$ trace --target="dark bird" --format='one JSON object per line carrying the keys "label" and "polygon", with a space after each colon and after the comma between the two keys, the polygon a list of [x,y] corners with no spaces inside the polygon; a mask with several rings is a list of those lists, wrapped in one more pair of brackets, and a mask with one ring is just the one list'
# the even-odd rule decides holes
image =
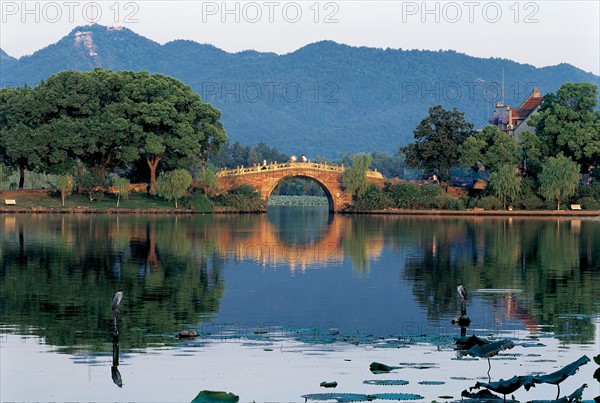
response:
{"label": "dark bird", "polygon": [[468,294],[466,288],[461,284],[457,286],[457,291],[459,294],[462,300],[467,300]]}
{"label": "dark bird", "polygon": [[119,305],[123,297],[123,292],[121,291],[119,291],[115,293],[112,298],[112,310],[118,312]]}

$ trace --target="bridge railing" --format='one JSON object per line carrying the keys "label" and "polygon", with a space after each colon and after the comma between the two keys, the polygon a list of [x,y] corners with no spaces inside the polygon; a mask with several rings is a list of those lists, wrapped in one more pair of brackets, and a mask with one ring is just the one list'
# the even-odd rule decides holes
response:
{"label": "bridge railing", "polygon": [[[256,173],[264,173],[273,171],[295,169],[314,169],[324,171],[330,171],[342,173],[345,169],[344,165],[331,165],[326,163],[304,162],[285,162],[281,163],[274,162],[264,165],[257,164],[251,167],[240,166],[232,169],[223,169],[217,172],[216,176],[221,177],[232,176]],[[381,174],[375,170],[376,171],[367,171],[367,177],[382,178]]]}

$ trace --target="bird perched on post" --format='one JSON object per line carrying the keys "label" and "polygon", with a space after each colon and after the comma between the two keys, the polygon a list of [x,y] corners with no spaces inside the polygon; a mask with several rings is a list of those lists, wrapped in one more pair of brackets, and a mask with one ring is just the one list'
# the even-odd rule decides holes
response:
{"label": "bird perched on post", "polygon": [[119,305],[123,297],[123,292],[121,291],[119,291],[115,293],[112,298],[112,310],[116,312],[118,312]]}
{"label": "bird perched on post", "polygon": [[457,287],[457,291],[459,294],[462,300],[466,301],[468,296],[468,294],[466,288],[461,284],[460,283]]}

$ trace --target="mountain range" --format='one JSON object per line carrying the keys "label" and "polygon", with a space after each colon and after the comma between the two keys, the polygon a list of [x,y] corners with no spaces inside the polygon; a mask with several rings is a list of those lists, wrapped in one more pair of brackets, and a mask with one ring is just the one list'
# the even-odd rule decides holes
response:
{"label": "mountain range", "polygon": [[[174,77],[191,86],[202,98],[222,111],[222,119],[230,140],[252,145],[263,141],[288,153],[337,158],[342,153],[380,151],[395,152],[398,147],[412,140],[414,127],[427,115],[429,107],[440,104],[447,108],[458,108],[477,128],[485,125],[495,103],[504,100],[505,104],[517,107],[537,85],[543,93],[556,91],[564,82],[591,82],[598,85],[600,77],[567,64],[540,68],[500,58],[478,58],[451,51],[431,51],[354,47],[329,41],[312,43],[290,53],[281,55],[250,50],[231,54],[210,45],[184,40],[177,40],[161,45],[128,29],[92,25],[77,27],[56,43],[16,60],[0,49],[0,82],[3,86],[34,85],[60,70],[90,70],[97,67],[113,70],[145,70]],[[522,43],[518,46],[531,46],[535,52],[535,44]]]}

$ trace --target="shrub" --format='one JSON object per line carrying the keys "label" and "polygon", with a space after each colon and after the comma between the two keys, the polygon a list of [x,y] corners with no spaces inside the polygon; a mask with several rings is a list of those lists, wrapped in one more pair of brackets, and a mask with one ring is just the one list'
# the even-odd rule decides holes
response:
{"label": "shrub", "polygon": [[266,204],[259,192],[252,186],[247,184],[243,184],[232,189],[229,192],[218,197],[217,200],[221,205],[235,209],[242,212],[249,212],[264,211],[266,208]]}
{"label": "shrub", "polygon": [[440,194],[433,199],[432,206],[438,209],[453,210],[465,210],[465,205],[462,199],[456,199],[446,194]]}
{"label": "shrub", "polygon": [[356,201],[354,202],[353,207],[358,210],[378,210],[387,208],[392,207],[394,203],[389,194],[385,192],[382,188],[374,184],[369,184],[363,194],[357,197]]}
{"label": "shrub", "polygon": [[600,210],[600,201],[592,197],[587,196],[580,199],[579,200],[579,204],[581,204],[582,208],[588,210]]}
{"label": "shrub", "polygon": [[421,194],[419,186],[415,184],[394,184],[385,189],[390,196],[396,208],[405,208],[410,209],[417,208],[420,203],[421,199]]}
{"label": "shrub", "polygon": [[490,196],[485,196],[475,201],[475,206],[478,207],[482,208],[486,210],[498,210],[502,209],[502,202],[495,196]]}
{"label": "shrub", "polygon": [[212,201],[201,191],[196,191],[186,199],[184,204],[186,208],[188,208],[198,213],[208,213],[214,211],[214,205]]}
{"label": "shrub", "polygon": [[423,185],[421,188],[421,192],[419,196],[419,205],[424,208],[444,208],[442,207],[438,207],[436,199],[442,195],[442,187],[435,185]]}

